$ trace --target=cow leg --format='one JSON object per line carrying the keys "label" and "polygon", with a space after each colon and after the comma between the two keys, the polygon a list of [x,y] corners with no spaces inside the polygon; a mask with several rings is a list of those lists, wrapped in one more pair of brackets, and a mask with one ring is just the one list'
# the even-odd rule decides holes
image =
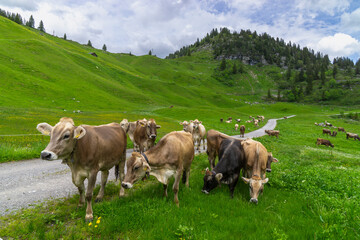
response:
{"label": "cow leg", "polygon": [[203,143],[203,150],[205,150],[205,139],[202,139]]}
{"label": "cow leg", "polygon": [[81,175],[72,175],[72,180],[74,185],[77,186],[79,193],[79,200],[78,207],[82,207],[84,205],[85,201],[85,197],[84,193],[85,191],[85,187],[84,182],[85,178],[80,176]]}
{"label": "cow leg", "polygon": [[237,175],[234,179],[234,181],[230,184],[229,185],[230,195],[232,199],[233,197],[234,190],[237,184],[238,180],[239,177]]}
{"label": "cow leg", "polygon": [[87,221],[91,221],[93,219],[92,202],[91,204],[93,193],[93,191],[95,186],[97,174],[96,172],[94,173],[95,172],[91,173],[88,179],[88,184],[86,193],[86,197],[85,197],[87,204],[85,220]]}
{"label": "cow leg", "polygon": [[101,172],[101,185],[100,190],[95,200],[95,202],[99,202],[102,201],[104,194],[105,185],[106,185],[109,173],[109,171],[107,170],[105,170]]}
{"label": "cow leg", "polygon": [[122,159],[120,159],[119,167],[120,177],[120,188],[119,197],[121,197],[125,195],[125,191],[121,184],[125,176],[125,172],[124,174],[125,169],[123,168],[125,168],[126,158],[126,150],[125,148],[124,153]]}
{"label": "cow leg", "polygon": [[164,192],[163,195],[164,197],[168,197],[167,191],[167,187],[168,185],[167,184],[163,184],[163,188]]}
{"label": "cow leg", "polygon": [[216,156],[216,154],[215,150],[211,149],[210,151],[208,146],[207,152],[208,158],[208,159],[211,169],[215,168],[214,167],[214,164]]}
{"label": "cow leg", "polygon": [[190,167],[187,169],[186,169],[184,173],[186,177],[186,179],[185,183],[186,187],[189,187],[189,179],[190,171]]}
{"label": "cow leg", "polygon": [[177,170],[177,171],[175,175],[175,180],[173,186],[174,197],[174,201],[177,206],[179,206],[178,193],[179,188],[179,184],[183,170]]}

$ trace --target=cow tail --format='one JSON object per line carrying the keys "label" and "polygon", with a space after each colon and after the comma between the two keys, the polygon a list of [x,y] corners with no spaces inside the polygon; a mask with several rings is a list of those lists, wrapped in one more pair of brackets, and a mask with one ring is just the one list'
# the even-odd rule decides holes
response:
{"label": "cow tail", "polygon": [[118,180],[119,176],[119,165],[115,165],[115,174],[116,182]]}
{"label": "cow tail", "polygon": [[183,173],[182,177],[182,181],[185,185],[186,181],[186,170],[184,170]]}

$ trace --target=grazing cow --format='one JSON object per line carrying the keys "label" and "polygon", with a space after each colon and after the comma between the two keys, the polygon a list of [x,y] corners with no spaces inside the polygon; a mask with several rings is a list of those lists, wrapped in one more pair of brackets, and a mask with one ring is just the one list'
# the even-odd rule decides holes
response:
{"label": "grazing cow", "polygon": [[233,121],[231,120],[228,120],[224,122],[228,123],[231,123]]}
{"label": "grazing cow", "polygon": [[267,172],[271,172],[272,171],[271,168],[271,163],[274,162],[278,162],[278,159],[274,158],[271,152],[268,152],[268,158],[267,162],[266,169]]}
{"label": "grazing cow", "polygon": [[154,146],[157,135],[157,129],[161,127],[160,125],[157,125],[154,119],[150,119],[151,120],[139,120],[138,119],[136,128],[134,132],[134,140],[135,144],[139,147],[140,154],[141,153],[149,149]]}
{"label": "grazing cow", "polygon": [[137,122],[128,122],[128,120],[127,119],[123,119],[120,123],[121,126],[124,130],[126,134],[127,133],[130,139],[133,143],[133,147],[135,151],[136,147],[134,140],[134,130],[135,132]]}
{"label": "grazing cow", "polygon": [[232,117],[228,117],[228,119],[226,120],[232,121]]}
{"label": "grazing cow", "polygon": [[223,122],[223,118],[220,118],[220,122],[222,123]]}
{"label": "grazing cow", "polygon": [[257,117],[259,121],[264,121],[265,117],[264,116],[260,116],[258,115]]}
{"label": "grazing cow", "polygon": [[337,135],[337,131],[333,131],[331,135],[333,137],[335,137]]}
{"label": "grazing cow", "polygon": [[221,142],[219,154],[219,161],[215,168],[211,172],[207,167],[206,172],[204,179],[204,185],[201,191],[207,194],[221,183],[229,185],[230,193],[232,199],[233,193],[238,180],[240,174],[240,170],[245,166],[245,154],[241,142],[235,139],[226,139]]}
{"label": "grazing cow", "polygon": [[276,136],[277,139],[279,135],[279,130],[265,130],[265,134],[266,133],[270,136]]}
{"label": "grazing cow", "polygon": [[254,126],[259,127],[258,123],[259,121],[258,120],[254,120]]}
{"label": "grazing cow", "polygon": [[320,138],[317,138],[317,140],[316,144],[319,145],[331,146],[333,148],[334,146],[329,140]]}
{"label": "grazing cow", "polygon": [[149,174],[155,176],[159,182],[163,183],[164,189],[164,195],[167,196],[167,187],[170,177],[175,176],[175,180],[173,186],[174,196],[174,200],[177,205],[179,205],[178,194],[180,178],[182,178],[187,187],[189,186],[189,181],[190,167],[194,157],[194,150],[192,136],[191,134],[183,131],[174,131],[166,135],[160,140],[156,146],[141,154],[136,152],[133,152],[131,157],[127,161],[127,171],[122,186],[125,188],[131,188],[135,182]]}
{"label": "grazing cow", "polygon": [[346,138],[349,139],[350,138],[354,138],[354,140],[359,140],[360,142],[360,139],[358,135],[359,134],[355,134],[353,133],[347,132],[346,134]]}
{"label": "grazing cow", "polygon": [[338,131],[341,132],[346,132],[344,128],[342,127],[338,127]]}
{"label": "grazing cow", "polygon": [[194,125],[192,119],[190,122],[184,121],[181,123],[179,124],[183,126],[183,131],[188,132],[192,134],[193,132]]}
{"label": "grazing cow", "polygon": [[244,137],[245,130],[245,126],[243,125],[241,125],[240,128],[240,137]]}
{"label": "grazing cow", "polygon": [[259,142],[255,141],[251,139],[248,139],[244,141],[243,140],[242,145],[245,151],[246,160],[246,164],[243,173],[244,177],[242,177],[245,183],[249,184],[250,190],[250,198],[251,196],[250,202],[258,203],[258,195],[263,192],[264,184],[268,183],[268,178],[266,178],[266,168],[269,154],[264,146]]}
{"label": "grazing cow", "polygon": [[236,119],[236,120],[238,123],[241,122],[241,119]]}
{"label": "grazing cow", "polygon": [[235,124],[235,131],[237,131],[239,127],[239,125],[237,124]]}
{"label": "grazing cow", "polygon": [[[109,170],[115,165],[115,174],[117,179],[120,169],[120,181],[124,176],[124,168],[126,157],[126,142],[127,140],[125,132],[120,124],[114,123],[105,125],[95,126],[84,125],[76,126],[71,118],[61,118],[59,122],[54,127],[46,123],[41,123],[37,125],[37,130],[43,134],[50,136],[50,141],[46,148],[41,153],[41,158],[45,160],[52,160],[61,159],[70,167],[72,175],[72,180],[75,186],[77,186],[80,193],[79,206],[83,205],[86,199],[87,204],[85,220],[93,220],[93,214],[91,202],[98,172],[102,171],[101,180],[101,187],[95,201],[101,201],[104,194],[104,189],[108,178]],[[86,195],[84,195],[85,188],[84,183],[86,177],[88,180]],[[121,187],[119,195],[124,195],[124,189]]]}
{"label": "grazing cow", "polygon": [[194,121],[193,130],[192,134],[194,143],[195,146],[197,143],[197,150],[200,151],[201,140],[203,143],[203,150],[205,150],[205,142],[206,130],[204,126],[203,126],[201,121],[198,121],[197,119],[195,120]]}
{"label": "grazing cow", "polygon": [[284,115],[283,119],[287,119],[289,117],[285,116]]}
{"label": "grazing cow", "polygon": [[331,135],[331,130],[327,129],[323,129],[323,134],[326,134]]}
{"label": "grazing cow", "polygon": [[247,120],[246,123],[251,123],[251,120]]}

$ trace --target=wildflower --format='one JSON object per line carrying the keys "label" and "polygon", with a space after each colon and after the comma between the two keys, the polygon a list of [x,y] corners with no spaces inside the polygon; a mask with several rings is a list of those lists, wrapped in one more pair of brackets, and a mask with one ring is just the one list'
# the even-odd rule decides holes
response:
{"label": "wildflower", "polygon": [[96,222],[96,224],[99,224],[100,223],[100,219],[99,218]]}
{"label": "wildflower", "polygon": [[99,226],[97,225],[93,226],[96,228]]}
{"label": "wildflower", "polygon": [[87,225],[90,226],[92,225],[92,222],[91,222]]}

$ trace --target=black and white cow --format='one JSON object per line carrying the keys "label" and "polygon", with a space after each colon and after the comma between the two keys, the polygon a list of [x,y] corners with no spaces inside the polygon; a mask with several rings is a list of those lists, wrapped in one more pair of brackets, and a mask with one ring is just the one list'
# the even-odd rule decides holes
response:
{"label": "black and white cow", "polygon": [[240,174],[240,170],[244,167],[246,163],[244,150],[241,144],[241,142],[235,139],[224,139],[221,143],[220,147],[219,156],[219,162],[212,171],[206,168],[206,173],[204,177],[204,185],[201,191],[207,194],[221,183],[228,184],[231,196],[233,198],[233,193],[238,180]]}

